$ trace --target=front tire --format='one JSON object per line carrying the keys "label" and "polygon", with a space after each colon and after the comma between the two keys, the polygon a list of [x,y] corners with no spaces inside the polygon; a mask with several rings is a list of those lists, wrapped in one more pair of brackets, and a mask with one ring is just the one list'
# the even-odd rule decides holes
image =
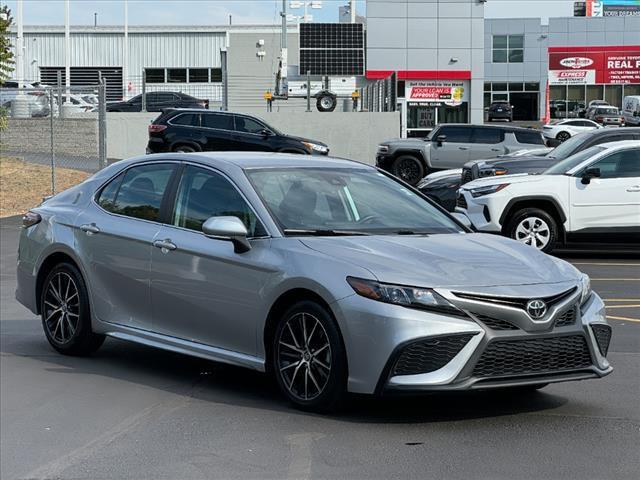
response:
{"label": "front tire", "polygon": [[300,301],[289,308],[279,321],[275,333],[272,348],[272,367],[281,391],[296,407],[306,410],[326,412],[337,410],[346,395],[347,368],[346,353],[337,327],[332,316],[324,307],[313,301]]}
{"label": "front tire", "polygon": [[42,323],[45,334],[52,347],[60,353],[67,355],[82,356],[88,355],[96,351],[104,343],[105,336],[93,333],[91,326],[91,320],[88,295],[85,283],[79,270],[73,265],[69,263],[61,263],[51,270],[44,281],[41,298]]}
{"label": "front tire", "polygon": [[531,246],[546,253],[551,252],[558,238],[558,228],[557,223],[553,216],[541,209],[535,208],[526,208],[516,212],[512,219],[507,225],[506,232],[509,237],[520,242]]}
{"label": "front tire", "polygon": [[393,175],[411,185],[414,186],[425,176],[425,170],[421,161],[416,157],[412,155],[402,155],[395,159],[393,166]]}

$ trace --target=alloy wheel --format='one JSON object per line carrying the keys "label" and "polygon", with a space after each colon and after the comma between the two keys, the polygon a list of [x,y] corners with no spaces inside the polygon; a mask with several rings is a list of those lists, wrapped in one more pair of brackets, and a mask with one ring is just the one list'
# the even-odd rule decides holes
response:
{"label": "alloy wheel", "polygon": [[52,277],[47,285],[43,302],[44,317],[44,324],[50,336],[54,341],[60,344],[64,344],[70,341],[74,336],[78,328],[80,312],[80,301],[78,288],[75,282],[71,276],[64,272],[59,272]]}
{"label": "alloy wheel", "polygon": [[410,159],[400,160],[396,170],[398,177],[407,182],[410,183],[414,182],[416,178],[420,176],[420,169],[416,162]]}
{"label": "alloy wheel", "polygon": [[277,346],[277,367],[284,386],[295,398],[305,401],[313,400],[323,393],[330,377],[332,364],[332,354],[329,338],[325,329],[320,321],[313,315],[309,313],[297,313],[288,319],[281,331]]}
{"label": "alloy wheel", "polygon": [[562,143],[569,139],[572,136],[567,132],[563,132],[565,131],[561,132],[557,135],[556,139]]}
{"label": "alloy wheel", "polygon": [[545,248],[549,242],[551,237],[551,231],[549,225],[542,219],[538,217],[525,217],[518,225],[515,230],[515,239],[521,242],[541,250]]}

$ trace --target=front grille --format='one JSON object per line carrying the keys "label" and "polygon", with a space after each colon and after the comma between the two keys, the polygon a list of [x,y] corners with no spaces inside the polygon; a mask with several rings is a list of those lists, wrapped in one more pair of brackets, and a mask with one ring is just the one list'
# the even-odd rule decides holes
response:
{"label": "front grille", "polygon": [[596,324],[591,326],[593,332],[601,354],[606,357],[611,339],[612,331],[610,326],[601,324]]}
{"label": "front grille", "polygon": [[468,205],[465,198],[463,194],[459,193],[456,199],[456,206],[463,209],[467,209],[468,207]]}
{"label": "front grille", "polygon": [[469,182],[473,180],[473,177],[472,172],[470,168],[463,168],[462,173],[461,180],[461,184],[464,184]]}
{"label": "front grille", "polygon": [[574,307],[561,315],[557,318],[555,323],[555,327],[560,327],[569,326],[575,324],[576,318],[576,311]]}
{"label": "front grille", "polygon": [[489,377],[543,373],[548,373],[589,367],[592,363],[590,352],[584,337],[580,335],[520,340],[504,340],[491,342],[481,356],[474,369],[473,375],[479,377]]}
{"label": "front grille", "polygon": [[505,320],[499,319],[484,315],[473,313],[475,317],[488,327],[494,330],[519,330],[519,327]]}
{"label": "front grille", "polygon": [[448,363],[456,356],[475,334],[460,334],[455,335],[439,337],[418,341],[410,344],[402,350],[394,366],[393,375],[409,375],[433,372],[443,367]]}
{"label": "front grille", "polygon": [[545,302],[548,308],[550,308],[557,304],[575,292],[577,287],[574,288],[553,296],[547,297],[533,297],[527,298],[505,297],[500,297],[483,295],[471,294],[459,292],[452,292],[457,296],[461,298],[483,302],[509,306],[526,310],[526,305],[530,299],[539,298]]}

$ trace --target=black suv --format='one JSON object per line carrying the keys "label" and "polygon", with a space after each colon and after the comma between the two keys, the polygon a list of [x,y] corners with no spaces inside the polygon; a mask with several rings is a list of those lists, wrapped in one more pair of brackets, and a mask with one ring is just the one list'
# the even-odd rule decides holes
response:
{"label": "black suv", "polygon": [[493,102],[488,109],[488,116],[487,120],[490,122],[497,119],[504,119],[509,121],[513,121],[513,107],[507,102]]}
{"label": "black suv", "polygon": [[268,125],[261,119],[249,115],[219,111],[213,112],[190,109],[170,109],[165,111],[148,126],[149,140],[146,153],[210,151],[260,151],[305,154],[328,155],[329,149],[327,145],[321,142],[287,135]]}
{"label": "black suv", "polygon": [[[160,92],[148,92],[145,94],[146,98],[146,110],[150,112],[160,112],[168,108],[184,108],[209,109],[209,101],[196,98],[180,92],[172,92],[162,91]],[[106,110],[112,112],[142,112],[142,93],[126,101],[110,103],[107,105]]]}

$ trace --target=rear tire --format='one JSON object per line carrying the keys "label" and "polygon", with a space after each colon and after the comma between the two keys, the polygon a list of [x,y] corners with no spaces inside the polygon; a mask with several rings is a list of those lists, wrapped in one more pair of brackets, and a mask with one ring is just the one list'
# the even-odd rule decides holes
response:
{"label": "rear tire", "polygon": [[411,185],[414,186],[425,176],[425,169],[421,161],[416,157],[412,155],[402,155],[394,160],[392,170],[393,175]]}
{"label": "rear tire", "polygon": [[323,112],[333,112],[337,106],[337,99],[335,96],[328,94],[318,96],[316,105],[318,111]]}
{"label": "rear tire", "polygon": [[64,355],[85,356],[96,351],[105,340],[105,336],[93,333],[92,329],[88,295],[85,283],[79,270],[73,265],[69,263],[62,263],[51,269],[44,282],[41,297],[42,324],[47,339],[53,348]]}
{"label": "rear tire", "polygon": [[175,147],[173,151],[179,153],[192,153],[196,151],[193,147],[185,145],[179,145]]}
{"label": "rear tire", "polygon": [[556,139],[561,143],[562,143],[568,140],[571,136],[568,132],[564,131],[561,131],[556,135]]}
{"label": "rear tire", "polygon": [[547,212],[538,208],[525,208],[515,212],[506,227],[505,232],[510,238],[531,246],[543,252],[548,253],[552,251],[559,237],[558,232],[558,226],[556,220]]}
{"label": "rear tire", "polygon": [[296,407],[305,410],[324,412],[335,411],[340,407],[346,394],[347,372],[346,354],[338,328],[331,314],[323,307],[316,302],[305,300],[296,303],[287,310],[278,323],[273,339],[271,365],[281,391]]}

